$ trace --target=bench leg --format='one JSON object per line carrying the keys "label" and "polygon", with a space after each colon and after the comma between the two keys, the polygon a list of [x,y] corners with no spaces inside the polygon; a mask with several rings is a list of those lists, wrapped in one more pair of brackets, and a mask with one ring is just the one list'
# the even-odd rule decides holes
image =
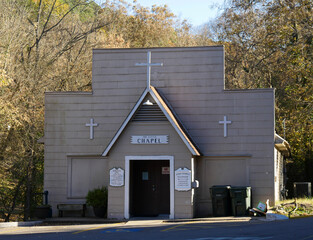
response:
{"label": "bench leg", "polygon": [[85,217],[86,205],[87,204],[83,204],[82,215],[82,217]]}

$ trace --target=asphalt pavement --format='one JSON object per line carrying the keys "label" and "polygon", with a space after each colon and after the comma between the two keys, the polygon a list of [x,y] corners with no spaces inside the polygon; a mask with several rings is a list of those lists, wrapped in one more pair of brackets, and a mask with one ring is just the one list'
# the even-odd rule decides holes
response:
{"label": "asphalt pavement", "polygon": [[84,239],[101,240],[107,239],[118,240],[122,240],[134,239],[139,240],[143,239],[153,240],[160,239],[164,240],[168,239],[181,240],[250,240],[273,239],[283,240],[288,239],[306,240],[313,239],[313,218],[309,218],[295,219],[279,221],[267,221],[263,218],[252,218],[212,219],[191,219],[184,221],[165,221],[160,219],[138,220],[123,222],[109,223],[83,224],[79,223],[68,225],[64,224],[56,225],[45,225],[29,227],[14,227],[0,228],[0,239],[11,240],[19,240],[23,239],[32,240],[42,239],[47,240],[64,240]]}

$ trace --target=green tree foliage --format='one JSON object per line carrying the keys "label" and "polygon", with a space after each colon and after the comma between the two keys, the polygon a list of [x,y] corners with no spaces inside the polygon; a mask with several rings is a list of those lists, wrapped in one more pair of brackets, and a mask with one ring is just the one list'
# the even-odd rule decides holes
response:
{"label": "green tree foliage", "polygon": [[313,156],[312,152],[313,146],[313,58],[312,54],[313,48],[313,21],[312,0],[249,0],[233,0],[227,2],[227,6],[222,14],[212,27],[214,34],[220,42],[226,45],[226,83],[228,88],[248,88],[271,87],[276,88],[276,128],[279,134],[284,135],[283,123],[285,119],[285,127],[286,139],[291,143],[293,160],[289,173],[290,182],[295,181],[313,181]]}

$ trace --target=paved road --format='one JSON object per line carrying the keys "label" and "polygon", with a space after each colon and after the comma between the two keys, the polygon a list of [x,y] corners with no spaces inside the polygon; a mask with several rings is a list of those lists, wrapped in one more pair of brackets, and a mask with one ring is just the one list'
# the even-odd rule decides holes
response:
{"label": "paved road", "polygon": [[164,240],[168,239],[191,240],[256,240],[271,239],[284,240],[288,239],[297,240],[313,240],[313,218],[304,218],[299,219],[271,222],[254,221],[246,222],[226,222],[222,223],[202,222],[169,223],[153,222],[136,222],[113,224],[82,225],[62,226],[48,226],[26,227],[0,229],[0,239],[11,240],[36,240],[40,239],[49,240],[81,240],[79,239],[102,240],[110,239],[115,240],[133,239],[140,240],[154,240],[159,239]]}

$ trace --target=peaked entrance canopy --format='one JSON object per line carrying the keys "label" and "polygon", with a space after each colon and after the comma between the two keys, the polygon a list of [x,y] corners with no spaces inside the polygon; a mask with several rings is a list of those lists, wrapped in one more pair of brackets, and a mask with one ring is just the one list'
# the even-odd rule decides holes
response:
{"label": "peaked entrance canopy", "polygon": [[175,116],[175,114],[166,103],[166,102],[157,91],[155,87],[151,86],[148,86],[139,99],[132,110],[123,123],[107,147],[104,151],[102,155],[103,156],[107,156],[110,150],[113,146],[119,137],[130,121],[134,116],[136,112],[139,108],[148,94],[150,94],[158,105],[166,117],[187,147],[192,154],[192,155],[197,156],[201,156],[200,152],[195,145],[187,133],[183,128],[181,123],[180,122]]}

